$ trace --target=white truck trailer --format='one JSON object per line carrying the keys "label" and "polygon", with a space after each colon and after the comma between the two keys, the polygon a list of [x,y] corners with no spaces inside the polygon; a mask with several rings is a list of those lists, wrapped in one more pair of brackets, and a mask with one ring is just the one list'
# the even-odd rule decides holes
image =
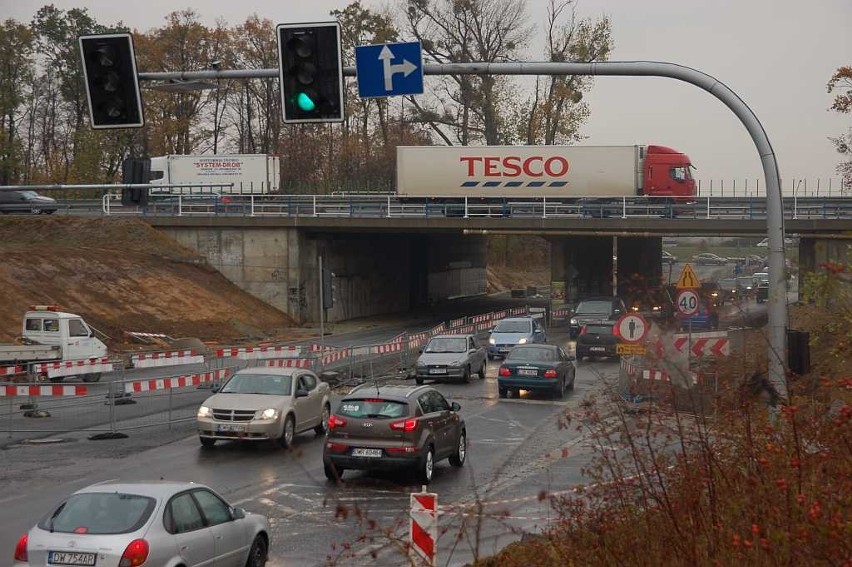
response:
{"label": "white truck trailer", "polygon": [[695,182],[692,178],[690,159],[686,154],[664,146],[628,146],[402,146],[397,148],[397,194],[401,197],[461,198],[465,197],[509,199],[518,197],[527,198],[654,196],[682,201],[695,200]]}
{"label": "white truck trailer", "polygon": [[[108,355],[107,346],[95,336],[94,330],[78,315],[61,311],[55,305],[35,305],[25,313],[22,325],[21,344],[0,344],[0,366],[12,367],[21,366],[21,372],[27,372],[34,364],[73,361],[97,361]],[[100,379],[100,372],[88,371],[82,364],[80,373],[84,381],[93,382]],[[45,372],[45,376],[57,381],[63,376],[51,377]]]}
{"label": "white truck trailer", "polygon": [[[148,180],[136,180],[132,182],[148,182],[153,185],[160,186],[151,188],[150,195],[159,195],[217,194],[226,195],[261,195],[278,193],[280,189],[280,157],[266,154],[242,154],[226,155],[168,155],[141,159],[150,161]],[[191,185],[187,187],[171,187],[175,185]]]}

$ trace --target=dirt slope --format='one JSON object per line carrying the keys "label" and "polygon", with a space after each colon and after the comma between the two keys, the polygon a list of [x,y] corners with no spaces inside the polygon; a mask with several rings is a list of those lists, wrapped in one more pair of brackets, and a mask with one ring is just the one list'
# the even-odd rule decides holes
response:
{"label": "dirt slope", "polygon": [[294,325],[286,314],[243,292],[206,264],[201,257],[140,221],[133,219],[92,219],[73,217],[28,218],[0,218],[0,341],[9,342],[20,333],[21,316],[30,304],[45,303],[59,304],[65,310],[81,314],[88,322],[110,337],[111,346],[124,342],[123,331],[164,333],[174,337],[194,337],[224,341],[256,340],[260,338],[286,338]]}

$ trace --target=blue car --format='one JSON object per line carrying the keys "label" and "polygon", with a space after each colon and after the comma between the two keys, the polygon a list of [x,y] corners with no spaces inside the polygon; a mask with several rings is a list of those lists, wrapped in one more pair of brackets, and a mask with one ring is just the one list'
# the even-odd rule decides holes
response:
{"label": "blue car", "polygon": [[699,307],[696,313],[691,315],[686,315],[678,314],[678,324],[679,330],[687,332],[692,331],[713,331],[718,329],[719,323],[719,317],[718,312],[715,307],[705,298],[701,298]]}
{"label": "blue car", "polygon": [[497,324],[492,331],[488,341],[487,354],[489,360],[499,357],[504,358],[513,347],[523,344],[546,343],[546,335],[543,327],[537,319],[530,317],[504,319]]}

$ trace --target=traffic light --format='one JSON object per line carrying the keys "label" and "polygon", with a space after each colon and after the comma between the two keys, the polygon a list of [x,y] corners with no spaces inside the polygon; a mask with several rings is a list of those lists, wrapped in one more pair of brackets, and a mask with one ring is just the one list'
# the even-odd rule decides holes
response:
{"label": "traffic light", "polygon": [[81,54],[92,128],[97,129],[141,127],[144,123],[132,38],[128,33],[82,36],[78,38]]}
{"label": "traffic light", "polygon": [[304,24],[278,24],[277,31],[279,54],[279,71],[283,113],[284,123],[343,122],[344,102],[339,23],[333,22]]}
{"label": "traffic light", "polygon": [[[122,175],[122,183],[127,184],[148,184],[150,181],[150,158],[128,158],[123,162]],[[145,188],[139,188],[123,187],[122,190],[121,202],[123,206],[146,206],[148,202],[149,189]]]}
{"label": "traffic light", "polygon": [[334,280],[335,274],[329,269],[323,267],[322,274],[322,293],[323,309],[331,309],[334,305],[334,290],[335,292]]}

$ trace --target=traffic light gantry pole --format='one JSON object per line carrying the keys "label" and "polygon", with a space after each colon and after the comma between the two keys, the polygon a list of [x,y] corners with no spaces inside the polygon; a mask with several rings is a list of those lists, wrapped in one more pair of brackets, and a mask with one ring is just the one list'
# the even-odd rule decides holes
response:
{"label": "traffic light gantry pole", "polygon": [[[672,78],[692,84],[716,97],[734,113],[749,133],[756,148],[763,168],[767,193],[767,234],[769,241],[768,261],[770,278],[768,304],[768,375],[770,382],[782,400],[787,400],[786,364],[787,358],[787,315],[783,210],[779,171],[776,156],[765,130],[755,114],[735,92],[717,79],[698,70],[672,63],[647,61],[575,63],[541,62],[515,63],[471,63],[425,64],[422,71],[427,75],[535,75],[642,76]],[[272,78],[279,77],[279,69],[257,69],[253,70],[213,70],[172,73],[139,73],[139,80],[180,80]],[[355,66],[341,69],[344,76],[356,76]]]}

